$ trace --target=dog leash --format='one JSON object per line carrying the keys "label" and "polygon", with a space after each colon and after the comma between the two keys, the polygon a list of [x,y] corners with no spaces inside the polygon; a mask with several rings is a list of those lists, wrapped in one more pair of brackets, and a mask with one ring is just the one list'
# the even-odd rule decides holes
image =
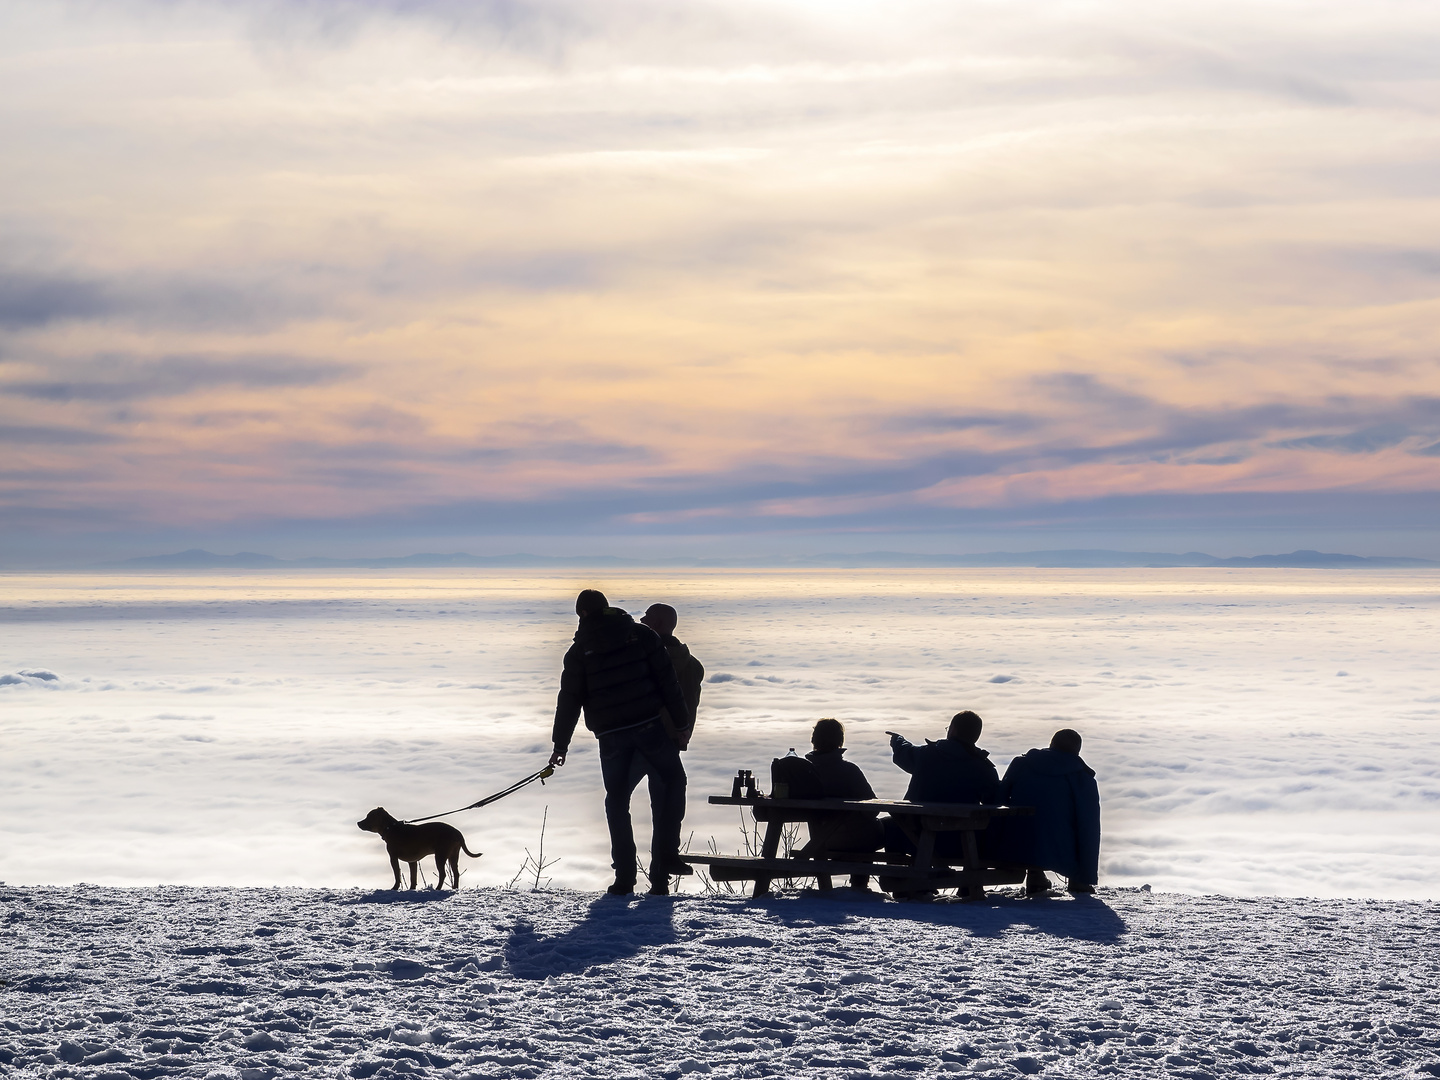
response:
{"label": "dog leash", "polygon": [[528,776],[500,791],[461,808],[429,816],[404,820],[403,824],[414,824],[485,806],[509,795],[538,780],[543,784],[545,780],[554,774],[556,767],[548,765],[546,767]]}

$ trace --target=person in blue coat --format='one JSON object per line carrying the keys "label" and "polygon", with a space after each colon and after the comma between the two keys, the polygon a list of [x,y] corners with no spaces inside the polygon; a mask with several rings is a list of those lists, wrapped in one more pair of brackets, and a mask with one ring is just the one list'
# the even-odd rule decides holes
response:
{"label": "person in blue coat", "polygon": [[1000,862],[1027,867],[1026,893],[1033,896],[1051,891],[1047,870],[1065,876],[1071,893],[1093,893],[1097,882],[1100,835],[1100,803],[1094,771],[1080,758],[1081,736],[1071,728],[1055,732],[1048,749],[1032,749],[1012,761],[1000,783],[1000,798],[1006,805],[1035,807],[1035,816],[994,819],[991,824],[990,846]]}
{"label": "person in blue coat", "polygon": [[[976,712],[965,710],[955,715],[950,722],[946,738],[916,746],[899,734],[891,734],[893,763],[912,776],[904,797],[909,802],[965,803],[969,804],[998,802],[999,775],[987,752],[976,745],[984,724]],[[885,847],[888,852],[914,854],[917,846],[900,821],[892,818],[885,820]],[[961,841],[958,833],[948,832],[937,835],[935,853],[942,858],[960,854]]]}

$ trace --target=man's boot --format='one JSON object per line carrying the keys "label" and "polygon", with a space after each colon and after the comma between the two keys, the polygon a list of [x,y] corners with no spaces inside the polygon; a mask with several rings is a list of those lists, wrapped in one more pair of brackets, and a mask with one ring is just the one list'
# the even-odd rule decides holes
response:
{"label": "man's boot", "polygon": [[1049,894],[1052,890],[1052,885],[1046,873],[1040,869],[1031,868],[1027,870],[1025,882],[1025,892],[1027,896],[1039,896]]}
{"label": "man's boot", "polygon": [[607,895],[618,896],[627,896],[633,893],[635,884],[633,880],[624,880],[618,878],[607,890]]}

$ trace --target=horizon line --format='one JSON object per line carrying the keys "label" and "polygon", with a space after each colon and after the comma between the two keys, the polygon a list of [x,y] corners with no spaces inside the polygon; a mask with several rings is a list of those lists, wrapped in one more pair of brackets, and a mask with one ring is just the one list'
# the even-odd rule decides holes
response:
{"label": "horizon line", "polygon": [[1196,551],[1182,553],[1088,548],[966,553],[919,553],[878,550],[851,553],[827,552],[794,556],[716,557],[687,556],[643,558],[609,555],[537,555],[519,551],[501,555],[423,552],[399,556],[338,557],[310,556],[289,559],[253,552],[220,555],[195,547],[184,551],[67,568],[72,570],[227,569],[252,570],[510,568],[629,568],[664,567],[706,569],[986,568],[1163,569],[1167,568],[1348,569],[1440,568],[1440,561],[1404,556],[1366,556],[1301,549],[1289,553],[1222,557]]}

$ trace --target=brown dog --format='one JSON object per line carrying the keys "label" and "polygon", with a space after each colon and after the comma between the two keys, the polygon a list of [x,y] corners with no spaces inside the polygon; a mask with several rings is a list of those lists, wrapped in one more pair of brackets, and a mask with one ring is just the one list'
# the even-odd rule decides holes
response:
{"label": "brown dog", "polygon": [[408,824],[398,821],[383,808],[377,807],[358,823],[359,829],[379,834],[385,842],[395,876],[394,890],[402,887],[400,861],[408,862],[410,870],[410,889],[416,889],[418,862],[427,856],[434,855],[439,878],[435,889],[443,888],[448,864],[454,888],[459,889],[458,856],[461,851],[475,859],[482,855],[469,850],[460,831],[447,824],[439,822]]}

